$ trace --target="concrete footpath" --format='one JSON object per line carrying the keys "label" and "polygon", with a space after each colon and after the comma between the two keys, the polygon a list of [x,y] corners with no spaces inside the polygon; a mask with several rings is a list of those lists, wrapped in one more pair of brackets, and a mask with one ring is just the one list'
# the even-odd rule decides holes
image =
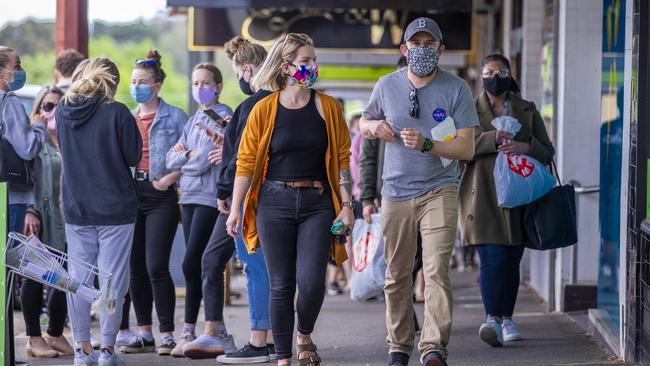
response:
{"label": "concrete footpath", "polygon": [[[529,289],[522,287],[514,316],[526,340],[508,344],[501,348],[491,348],[478,339],[478,329],[484,317],[477,281],[478,272],[454,273],[452,276],[455,297],[453,330],[449,348],[450,355],[448,361],[450,366],[478,365],[482,366],[533,365],[580,366],[595,365],[619,365],[623,364],[601,347],[569,318],[563,314],[545,313],[543,305]],[[358,366],[369,365],[385,365],[387,349],[385,342],[384,303],[379,301],[359,303],[343,296],[327,296],[314,335],[324,365]],[[243,297],[225,309],[225,317],[229,332],[235,336],[237,347],[247,342],[248,317],[243,276],[236,276],[233,280],[233,290],[242,293]],[[150,354],[122,355],[127,365],[216,365],[214,360],[199,360],[177,359]],[[17,311],[14,315],[16,327],[16,351],[19,360],[27,361],[31,365],[71,365],[74,361],[69,357],[45,360],[26,360],[24,348],[26,341],[22,314]],[[177,330],[181,328],[183,315],[183,299],[178,297],[176,315]],[[410,365],[419,365],[419,357],[415,350]],[[423,304],[417,304],[416,309],[422,321]],[[93,322],[94,334],[98,334],[97,322]],[[69,337],[69,328],[65,332]]]}

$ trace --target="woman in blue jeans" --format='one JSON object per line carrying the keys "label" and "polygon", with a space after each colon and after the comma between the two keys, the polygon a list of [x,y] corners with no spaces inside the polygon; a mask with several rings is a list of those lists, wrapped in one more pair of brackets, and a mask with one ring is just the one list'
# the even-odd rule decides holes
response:
{"label": "woman in blue jeans", "polygon": [[[459,222],[463,246],[476,246],[480,259],[480,289],[487,317],[486,322],[479,328],[479,337],[493,347],[503,346],[503,342],[521,340],[522,336],[512,318],[520,280],[519,269],[526,239],[523,223],[523,207],[509,209],[498,207],[493,176],[493,170],[498,153],[525,154],[545,164],[549,164],[553,158],[554,150],[541,117],[534,104],[521,98],[517,84],[511,75],[510,63],[504,56],[496,54],[486,57],[482,64],[483,93],[477,98],[476,103],[480,124],[475,133],[475,157],[465,163],[459,187]],[[509,116],[517,119],[522,125],[521,131],[514,136],[496,130],[490,125],[493,119],[502,116]]]}
{"label": "woman in blue jeans", "polygon": [[[225,52],[232,61],[233,69],[243,93],[250,96],[236,108],[230,123],[226,129],[223,145],[222,163],[219,170],[219,179],[217,185],[218,204],[221,216],[229,215],[231,208],[231,199],[236,168],[237,150],[241,136],[251,110],[257,102],[272,93],[265,90],[258,90],[250,85],[250,81],[259,69],[267,54],[266,50],[260,45],[247,40],[240,36],[237,36],[225,44]],[[275,350],[272,339],[269,306],[269,280],[262,249],[255,253],[249,254],[242,239],[239,235],[235,240],[238,260],[244,264],[244,271],[246,278],[248,293],[250,317],[250,335],[248,343],[234,352],[216,357],[218,362],[224,364],[241,364],[264,363],[276,358]],[[224,223],[212,233],[227,230]]]}

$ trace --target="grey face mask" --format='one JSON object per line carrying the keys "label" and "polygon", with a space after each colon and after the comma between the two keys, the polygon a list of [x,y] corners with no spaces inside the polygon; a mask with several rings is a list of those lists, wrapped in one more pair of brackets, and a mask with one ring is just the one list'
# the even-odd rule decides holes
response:
{"label": "grey face mask", "polygon": [[407,58],[409,67],[413,73],[419,77],[426,77],[432,73],[438,65],[440,55],[438,49],[422,46],[411,48],[409,48]]}

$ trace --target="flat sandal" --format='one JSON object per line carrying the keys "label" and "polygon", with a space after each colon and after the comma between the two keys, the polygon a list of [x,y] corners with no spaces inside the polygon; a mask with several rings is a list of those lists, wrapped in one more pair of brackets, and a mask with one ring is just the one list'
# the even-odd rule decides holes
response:
{"label": "flat sandal", "polygon": [[[321,363],[321,359],[318,354],[316,345],[312,342],[302,345],[296,345],[297,354],[298,360],[298,366],[319,366]],[[309,356],[301,358],[300,359],[300,355],[305,352],[312,352]]]}

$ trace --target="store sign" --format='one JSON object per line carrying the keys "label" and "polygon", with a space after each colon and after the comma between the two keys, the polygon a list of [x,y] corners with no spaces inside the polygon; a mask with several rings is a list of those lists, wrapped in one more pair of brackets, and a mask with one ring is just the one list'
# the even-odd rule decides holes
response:
{"label": "store sign", "polygon": [[292,10],[284,8],[242,9],[207,8],[190,8],[190,40],[190,49],[197,50],[213,49],[223,47],[223,44],[236,35],[241,35],[253,41],[269,46],[282,35],[290,32],[305,33],[311,36],[319,49],[336,49],[340,50],[351,49],[395,52],[402,42],[405,28],[413,20],[422,16],[430,17],[438,23],[442,31],[445,44],[448,50],[467,51],[471,48],[471,11],[462,11],[443,13],[433,10],[412,11],[400,9],[363,9],[351,8],[331,9],[309,8]]}

